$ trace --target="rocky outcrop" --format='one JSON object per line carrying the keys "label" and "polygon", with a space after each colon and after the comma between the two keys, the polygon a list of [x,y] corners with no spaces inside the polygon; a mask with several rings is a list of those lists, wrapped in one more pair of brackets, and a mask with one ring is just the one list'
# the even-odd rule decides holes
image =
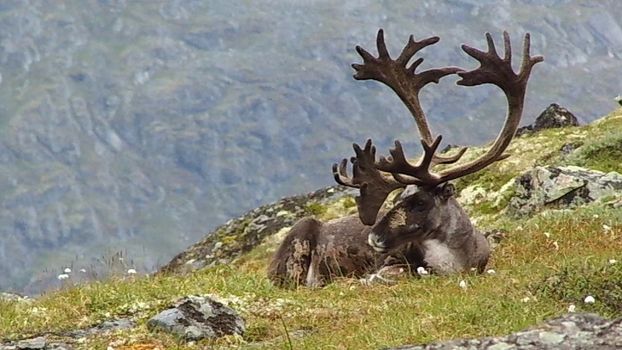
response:
{"label": "rocky outcrop", "polygon": [[531,132],[536,132],[544,129],[565,127],[570,126],[578,126],[579,122],[573,113],[555,103],[548,106],[539,116],[538,116],[533,124],[519,128],[516,133],[516,137]]}
{"label": "rocky outcrop", "polygon": [[245,331],[245,321],[238,315],[236,311],[218,302],[207,297],[197,296],[189,296],[178,301],[174,307],[163,311],[149,320],[147,326],[152,330],[159,330],[172,333],[179,337],[188,341],[200,340],[207,338],[215,338],[234,334],[243,335]]}
{"label": "rocky outcrop", "polygon": [[570,314],[547,321],[543,325],[514,333],[507,336],[476,339],[467,339],[455,340],[424,345],[412,345],[385,349],[389,350],[452,350],[456,349],[485,350],[507,350],[514,349],[518,350],[555,349],[578,349],[611,350],[622,348],[622,319],[611,321],[593,314],[579,314]]}
{"label": "rocky outcrop", "polygon": [[530,214],[544,208],[568,208],[600,200],[615,202],[622,194],[622,175],[616,172],[605,173],[598,171],[574,166],[556,167],[550,166],[548,167],[537,167],[518,177],[515,182],[514,194],[509,203],[508,209],[510,214],[521,215]]}
{"label": "rocky outcrop", "polygon": [[34,349],[49,350],[69,350],[74,349],[74,344],[82,344],[87,337],[97,335],[105,335],[115,331],[131,329],[135,326],[135,322],[129,319],[124,318],[105,321],[92,327],[51,334],[51,333],[41,334],[35,337],[16,340],[0,343],[0,350]]}
{"label": "rocky outcrop", "polygon": [[180,273],[193,271],[204,267],[231,262],[235,258],[257,246],[264,238],[277,232],[282,228],[291,226],[301,218],[313,214],[311,203],[320,204],[335,201],[345,196],[353,195],[356,191],[340,186],[332,186],[308,194],[284,198],[274,203],[257,208],[236,219],[231,220],[205,236],[202,240],[187,249],[175,257],[168,263],[159,269],[159,273]]}

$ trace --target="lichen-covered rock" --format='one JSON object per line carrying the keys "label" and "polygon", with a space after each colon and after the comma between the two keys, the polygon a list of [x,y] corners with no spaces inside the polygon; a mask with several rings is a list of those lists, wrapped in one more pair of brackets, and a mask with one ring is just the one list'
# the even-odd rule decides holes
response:
{"label": "lichen-covered rock", "polygon": [[514,333],[507,336],[478,339],[462,339],[423,345],[411,345],[387,349],[388,350],[448,350],[452,349],[487,350],[497,350],[514,349],[518,350],[555,349],[581,349],[610,350],[622,348],[622,319],[611,321],[594,314],[586,314],[576,313],[567,315],[547,321],[543,325]]}
{"label": "lichen-covered rock", "polygon": [[51,342],[44,336],[21,340],[14,343],[0,344],[0,350],[70,350],[73,348],[65,343]]}
{"label": "lichen-covered rock", "polygon": [[547,207],[557,208],[572,207],[603,199],[622,196],[622,175],[615,172],[605,173],[598,171],[574,166],[556,167],[537,167],[520,176],[515,182],[514,196],[510,201],[508,209],[510,213],[517,215],[526,215]]}
{"label": "lichen-covered rock", "polygon": [[228,335],[238,334],[241,335],[245,332],[245,321],[238,315],[236,311],[218,302],[207,297],[199,296],[188,296],[177,302],[174,307],[163,311],[149,320],[147,326],[152,330],[161,330],[172,333],[188,341],[198,340],[208,338],[216,338]]}
{"label": "lichen-covered rock", "polygon": [[522,127],[517,130],[516,137],[530,132],[536,132],[543,129],[564,127],[569,126],[578,126],[579,124],[578,120],[571,112],[555,103],[553,103],[546,108],[535,120],[534,124]]}
{"label": "lichen-covered rock", "polygon": [[173,258],[170,262],[159,269],[159,273],[180,273],[194,271],[211,265],[229,263],[235,258],[249,251],[262,242],[265,238],[274,234],[283,228],[291,226],[300,218],[311,215],[313,207],[308,204],[313,203],[321,204],[336,201],[345,196],[354,195],[355,190],[340,186],[332,186],[307,194],[283,198],[277,202],[259,207],[236,219],[231,220],[208,234],[201,240]]}

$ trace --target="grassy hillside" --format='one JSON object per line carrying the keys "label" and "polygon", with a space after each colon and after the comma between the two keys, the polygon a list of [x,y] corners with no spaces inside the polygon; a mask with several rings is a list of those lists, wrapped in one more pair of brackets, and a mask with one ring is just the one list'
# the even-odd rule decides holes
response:
{"label": "grassy hillside", "polygon": [[[506,215],[504,209],[509,193],[502,188],[515,176],[538,164],[574,164],[601,170],[622,172],[622,108],[606,117],[586,126],[544,131],[515,139],[510,149],[514,156],[458,183],[468,210],[481,229],[502,229],[508,233],[494,250],[489,267],[495,273],[402,279],[395,285],[362,286],[356,280],[344,279],[318,290],[303,288],[288,290],[276,288],[269,283],[264,272],[268,260],[286,229],[266,240],[249,253],[240,257],[232,264],[207,268],[191,274],[124,278],[76,286],[67,285],[62,289],[30,302],[0,302],[0,338],[15,339],[51,332],[61,340],[64,332],[97,324],[105,320],[129,316],[138,322],[136,329],[83,338],[75,345],[80,348],[105,349],[113,342],[115,348],[138,349],[192,349],[202,345],[212,345],[218,348],[289,349],[363,349],[454,338],[505,334],[567,312],[569,306],[574,303],[577,311],[592,311],[607,317],[622,316],[622,210],[600,202],[571,210],[546,210],[530,218],[517,218]],[[185,344],[165,334],[150,333],[145,326],[146,320],[178,298],[190,294],[210,294],[236,308],[248,322],[245,337],[229,337],[199,344]],[[313,212],[323,219],[344,215],[354,210],[346,198],[327,205],[312,204]],[[565,156],[558,150],[570,142],[578,148]],[[465,199],[478,186],[484,188],[486,195]],[[591,294],[597,302],[585,305],[582,299]],[[466,282],[466,289],[459,286],[461,280]],[[475,156],[481,149],[470,150]]]}

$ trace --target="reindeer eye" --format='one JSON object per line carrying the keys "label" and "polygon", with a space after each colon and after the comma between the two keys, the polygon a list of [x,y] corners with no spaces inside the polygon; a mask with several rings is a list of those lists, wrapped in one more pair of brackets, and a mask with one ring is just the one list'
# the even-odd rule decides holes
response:
{"label": "reindeer eye", "polygon": [[425,203],[422,201],[414,201],[416,202],[412,202],[410,206],[410,209],[414,211],[420,212],[425,210]]}

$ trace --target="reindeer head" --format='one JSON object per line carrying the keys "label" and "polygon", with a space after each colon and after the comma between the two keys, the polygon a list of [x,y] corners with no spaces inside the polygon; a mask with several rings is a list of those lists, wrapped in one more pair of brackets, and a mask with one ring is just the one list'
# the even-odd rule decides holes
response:
{"label": "reindeer head", "polygon": [[[411,58],[420,50],[439,41],[438,36],[416,42],[412,35],[398,58],[392,60],[386,47],[382,28],[377,34],[377,58],[359,46],[355,48],[363,59],[363,64],[352,64],[357,73],[353,77],[358,80],[375,80],[383,83],[393,89],[412,114],[419,130],[424,153],[420,161],[415,165],[407,160],[400,142],[396,141],[389,157],[382,157],[376,162],[376,148],[369,139],[363,148],[354,143],[355,157],[351,158],[353,173],[351,177],[347,174],[348,160],[333,165],[334,178],[341,185],[359,188],[360,194],[356,199],[360,219],[366,225],[374,225],[367,242],[378,251],[385,251],[409,241],[427,239],[430,234],[443,235],[437,228],[457,210],[462,211],[453,197],[454,190],[448,181],[476,172],[497,161],[507,158],[509,154],[504,153],[515,133],[521,118],[527,83],[532,67],[544,59],[540,56],[530,57],[530,36],[526,33],[523,46],[523,57],[519,74],[515,73],[511,65],[511,47],[509,35],[504,31],[504,58],[498,56],[491,35],[486,33],[488,51],[484,52],[462,44],[462,49],[481,64],[479,68],[469,71],[456,67],[438,68],[416,73],[416,68],[423,62],[421,57],[409,65]],[[502,89],[508,101],[508,112],[503,128],[486,153],[476,159],[435,172],[431,171],[437,164],[455,164],[466,153],[466,148],[461,149],[452,157],[437,156],[436,151],[442,139],[440,135],[433,139],[419,100],[419,91],[430,82],[438,83],[441,77],[457,73],[461,78],[457,85],[470,86],[493,84]],[[415,184],[420,190],[402,199],[395,207],[379,218],[377,214],[391,191]]]}

